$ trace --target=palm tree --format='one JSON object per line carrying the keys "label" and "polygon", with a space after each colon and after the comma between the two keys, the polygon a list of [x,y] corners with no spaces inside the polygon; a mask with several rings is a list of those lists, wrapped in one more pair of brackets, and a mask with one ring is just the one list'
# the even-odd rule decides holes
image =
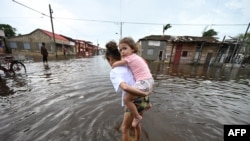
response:
{"label": "palm tree", "polygon": [[168,29],[172,27],[170,24],[165,24],[167,25],[163,25],[163,34],[164,36],[164,32]]}
{"label": "palm tree", "polygon": [[218,35],[218,33],[213,29],[209,29],[208,31],[204,31],[202,35],[202,37],[212,37]]}

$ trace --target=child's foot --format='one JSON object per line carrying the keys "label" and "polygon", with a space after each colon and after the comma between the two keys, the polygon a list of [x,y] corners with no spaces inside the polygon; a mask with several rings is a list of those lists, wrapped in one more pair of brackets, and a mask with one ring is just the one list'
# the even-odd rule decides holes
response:
{"label": "child's foot", "polygon": [[151,107],[152,109],[152,104],[150,102],[145,109],[146,111],[150,109]]}
{"label": "child's foot", "polygon": [[132,127],[136,127],[141,120],[142,120],[142,116],[137,116],[139,117],[134,118],[132,123]]}

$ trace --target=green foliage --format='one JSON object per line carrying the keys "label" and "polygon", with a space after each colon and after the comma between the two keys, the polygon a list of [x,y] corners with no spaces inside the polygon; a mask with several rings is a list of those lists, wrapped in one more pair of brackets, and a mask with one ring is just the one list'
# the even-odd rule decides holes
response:
{"label": "green foliage", "polygon": [[218,35],[218,33],[213,29],[209,29],[208,31],[204,31],[202,35],[202,37],[213,37]]}
{"label": "green foliage", "polygon": [[16,35],[16,29],[11,26],[8,24],[0,24],[0,30],[1,28],[4,32],[6,37],[11,37]]}
{"label": "green foliage", "polygon": [[[243,40],[245,41],[250,41],[250,33],[249,31],[246,35],[245,39]],[[244,37],[245,34],[240,34],[239,36],[238,34],[238,37],[235,38],[240,38],[242,41]]]}
{"label": "green foliage", "polygon": [[165,24],[167,25],[163,25],[163,35],[164,33],[167,29],[168,29],[172,27],[170,24]]}
{"label": "green foliage", "polygon": [[[243,46],[241,47],[245,48],[245,55],[250,56],[250,33],[249,31],[246,35],[246,37],[245,34],[241,34],[234,38],[239,38],[241,42],[242,40],[243,42]],[[245,38],[243,37],[245,36]]]}

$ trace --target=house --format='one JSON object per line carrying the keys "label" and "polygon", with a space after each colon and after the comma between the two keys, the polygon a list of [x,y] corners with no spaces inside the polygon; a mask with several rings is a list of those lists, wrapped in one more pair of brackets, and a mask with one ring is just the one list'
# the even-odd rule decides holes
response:
{"label": "house", "polygon": [[89,53],[91,56],[94,55],[98,55],[98,51],[99,47],[91,43],[90,45],[89,43],[88,50],[89,48]]}
{"label": "house", "polygon": [[[55,54],[55,56],[64,54],[64,50],[65,51],[67,52],[65,54],[69,55],[86,56],[90,56],[95,55],[99,47],[95,45],[90,42],[91,41],[77,40],[73,39],[67,36],[54,33],[54,36],[52,32],[41,29],[37,29],[35,30],[29,34],[8,38],[7,43],[8,45],[11,49],[14,54],[15,54],[15,52],[19,54],[28,55],[36,53],[36,54],[39,53],[40,55],[40,51],[41,43],[44,42],[47,49],[50,54]],[[55,41],[54,43],[54,38],[52,37],[55,37]]]}
{"label": "house", "polygon": [[76,54],[75,45],[75,40],[70,37],[68,37],[64,35],[59,35],[65,38],[69,41],[69,45],[63,45],[62,48],[62,52],[64,52],[64,48],[66,50],[66,54],[69,55],[73,55],[74,54],[75,55]]}
{"label": "house", "polygon": [[89,47],[88,47],[91,42],[90,42],[83,40],[76,39],[75,41],[76,45],[75,44],[76,54],[79,58],[80,57],[88,56],[89,54]]}
{"label": "house", "polygon": [[78,57],[89,56],[98,55],[99,45],[97,45],[97,46],[93,44],[93,43],[89,41],[79,40],[75,40],[76,46],[75,44],[76,53]]}
{"label": "house", "polygon": [[243,52],[245,51],[241,51],[245,48],[242,48],[242,42],[237,39],[226,39],[228,40],[224,40],[219,47],[218,53],[215,59],[215,62],[213,62],[217,65],[221,65],[222,63],[231,64],[241,64],[243,61],[244,57]]}
{"label": "house", "polygon": [[171,36],[150,35],[152,36],[147,36],[141,39],[139,39],[139,51],[140,49],[139,55],[140,55],[145,59],[149,61],[162,61],[166,59],[167,47],[168,41],[170,40]]}
{"label": "house", "polygon": [[191,63],[197,64],[201,64],[210,65],[213,61],[216,56],[219,49],[220,42],[214,38],[212,37],[203,37],[185,36],[176,36],[172,41],[172,51],[176,52],[172,54],[173,58],[169,58],[172,59],[173,59],[173,63],[176,64],[182,63],[186,64],[193,64]]}
{"label": "house", "polygon": [[217,55],[219,48],[220,42],[219,41],[212,37],[206,37],[184,36],[180,36],[160,35],[152,35],[139,39],[139,43],[141,47],[142,51],[141,52],[141,56],[147,60],[152,61],[166,61],[170,63],[177,64],[201,64],[210,65],[213,61]]}
{"label": "house", "polygon": [[7,42],[8,46],[12,49],[12,53],[17,51],[18,52],[22,52],[22,54],[31,53],[35,53],[40,52],[41,43],[44,42],[47,49],[49,53],[53,53],[57,55],[58,54],[62,54],[62,48],[65,46],[69,48],[73,48],[73,46],[70,41],[66,38],[60,35],[55,33],[54,35],[55,39],[55,43],[54,44],[53,33],[42,29],[37,29],[32,32],[28,34],[18,36],[9,38],[8,37]]}
{"label": "house", "polygon": [[0,55],[4,54],[4,50],[5,42],[4,44],[5,40],[5,36],[4,31],[0,29]]}

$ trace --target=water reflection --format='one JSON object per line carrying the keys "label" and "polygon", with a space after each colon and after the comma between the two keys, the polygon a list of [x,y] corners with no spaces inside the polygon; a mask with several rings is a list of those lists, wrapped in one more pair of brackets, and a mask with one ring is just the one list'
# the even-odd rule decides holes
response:
{"label": "water reflection", "polygon": [[8,85],[7,87],[7,81],[6,83],[7,80],[3,78],[1,78],[0,81],[0,96],[7,96],[14,93],[13,90],[12,91]]}
{"label": "water reflection", "polygon": [[[55,61],[49,62],[49,68],[45,68],[41,62],[27,63],[27,76],[19,76],[15,78],[2,77],[0,84],[1,93],[0,100],[0,138],[5,141],[34,140],[45,140],[62,141],[66,140],[87,141],[115,141],[120,140],[121,134],[119,129],[122,119],[122,109],[120,106],[120,96],[115,94],[114,90],[109,78],[110,65],[105,61],[101,55],[96,57]],[[146,141],[165,141],[169,140],[188,141],[195,141],[206,140],[219,141],[223,140],[223,124],[250,124],[250,87],[249,70],[243,69],[233,69],[209,67],[191,66],[187,65],[171,66],[164,64],[149,63],[155,79],[154,90],[150,100],[153,104],[153,108],[146,112],[142,122],[142,138]]]}
{"label": "water reflection", "polygon": [[153,62],[155,63],[149,63],[152,73],[158,75],[158,74],[162,74],[176,76],[187,78],[193,78],[209,80],[216,80],[225,81],[232,80],[245,79],[249,79],[250,77],[250,68],[240,68],[222,67],[212,66],[192,65],[187,65],[183,64],[177,65],[171,65],[164,63],[157,63]]}

